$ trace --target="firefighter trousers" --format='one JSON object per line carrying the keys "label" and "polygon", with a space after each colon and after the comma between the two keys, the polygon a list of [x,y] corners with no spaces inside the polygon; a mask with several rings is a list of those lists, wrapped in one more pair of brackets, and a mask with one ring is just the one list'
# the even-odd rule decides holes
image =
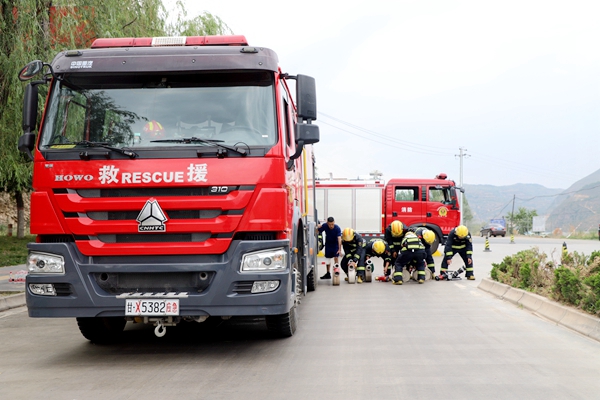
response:
{"label": "firefighter trousers", "polygon": [[403,280],[403,269],[411,264],[416,265],[418,273],[418,280],[425,280],[425,265],[426,252],[423,250],[407,250],[400,253],[395,262],[395,271],[393,275],[393,280],[397,282]]}
{"label": "firefighter trousers", "polygon": [[[443,258],[442,263],[440,269],[440,274],[446,276],[448,268],[448,264],[447,261],[452,259],[455,254],[459,254],[464,263],[466,272],[465,275],[467,278],[474,275],[473,271],[473,267],[472,258],[468,255],[466,250],[459,251],[453,250],[453,255],[447,255]],[[471,258],[471,264],[467,261]]]}

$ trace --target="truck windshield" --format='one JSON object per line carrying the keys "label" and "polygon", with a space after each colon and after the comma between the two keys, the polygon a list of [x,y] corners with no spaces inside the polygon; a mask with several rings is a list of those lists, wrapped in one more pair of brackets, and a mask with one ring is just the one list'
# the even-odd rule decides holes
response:
{"label": "truck windshield", "polygon": [[101,143],[118,148],[137,148],[206,146],[206,141],[178,140],[189,138],[205,139],[228,145],[271,146],[277,141],[273,78],[270,74],[262,71],[237,73],[135,75],[127,76],[81,74],[69,76],[55,83],[48,104],[40,144],[41,150],[56,149],[66,149],[81,146],[84,141]]}

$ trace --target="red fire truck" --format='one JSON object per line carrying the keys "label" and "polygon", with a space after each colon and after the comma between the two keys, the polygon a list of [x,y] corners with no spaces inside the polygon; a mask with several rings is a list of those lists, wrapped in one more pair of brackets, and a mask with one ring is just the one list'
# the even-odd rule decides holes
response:
{"label": "red fire truck", "polygon": [[390,223],[395,220],[399,220],[407,227],[412,228],[424,226],[436,232],[436,239],[432,246],[432,252],[436,251],[440,243],[444,243],[449,231],[460,223],[460,210],[455,182],[447,179],[447,174],[439,174],[433,179],[415,179],[393,178],[386,183],[380,180],[329,180],[317,179],[316,184],[317,207],[321,220],[331,214],[341,228],[351,227],[365,237],[382,237]]}
{"label": "red fire truck", "polygon": [[[304,75],[291,76],[281,71],[274,51],[249,45],[243,36],[96,39],[90,48],[60,52],[50,64],[33,60],[20,72],[20,80],[39,78],[26,86],[24,105],[24,133],[18,147],[32,158],[34,165],[30,231],[38,236],[29,246],[26,298],[30,317],[75,317],[84,337],[97,342],[115,339],[128,321],[154,324],[157,337],[182,320],[202,322],[208,318],[264,317],[268,329],[280,336],[292,336],[297,326],[296,308],[302,295],[316,288],[316,219],[313,188],[315,161],[311,146],[320,140],[317,125],[315,79]],[[39,85],[48,85],[48,97],[37,137],[35,132]],[[294,80],[296,90],[295,103],[288,83]]]}

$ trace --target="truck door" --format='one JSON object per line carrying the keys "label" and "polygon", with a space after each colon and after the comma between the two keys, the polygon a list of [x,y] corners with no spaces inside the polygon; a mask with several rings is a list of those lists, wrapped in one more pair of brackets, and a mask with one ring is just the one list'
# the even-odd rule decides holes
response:
{"label": "truck door", "polygon": [[458,214],[457,212],[456,199],[453,199],[450,187],[437,185],[428,187],[428,197],[425,208],[426,208],[427,222],[431,224],[439,226],[446,235],[449,230],[456,226],[456,222],[453,216]]}
{"label": "truck door", "polygon": [[402,186],[396,185],[394,188],[392,207],[392,220],[399,219],[404,225],[409,226],[415,223],[420,223],[424,222],[423,213],[423,203],[421,200],[420,186]]}

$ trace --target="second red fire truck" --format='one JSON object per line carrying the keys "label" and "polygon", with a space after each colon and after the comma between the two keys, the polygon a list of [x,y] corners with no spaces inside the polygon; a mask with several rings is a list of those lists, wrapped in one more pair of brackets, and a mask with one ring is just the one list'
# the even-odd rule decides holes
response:
{"label": "second red fire truck", "polygon": [[446,174],[440,174],[432,179],[415,179],[393,178],[386,182],[379,180],[348,180],[332,179],[328,180],[318,179],[316,185],[317,208],[320,220],[332,215],[341,228],[350,227],[365,237],[382,237],[387,226],[394,220],[399,220],[407,227],[416,227],[423,226],[435,232],[436,239],[432,246],[432,252],[436,251],[440,243],[444,243],[450,230],[460,224],[460,208],[457,194],[459,190],[454,181],[448,180]]}

